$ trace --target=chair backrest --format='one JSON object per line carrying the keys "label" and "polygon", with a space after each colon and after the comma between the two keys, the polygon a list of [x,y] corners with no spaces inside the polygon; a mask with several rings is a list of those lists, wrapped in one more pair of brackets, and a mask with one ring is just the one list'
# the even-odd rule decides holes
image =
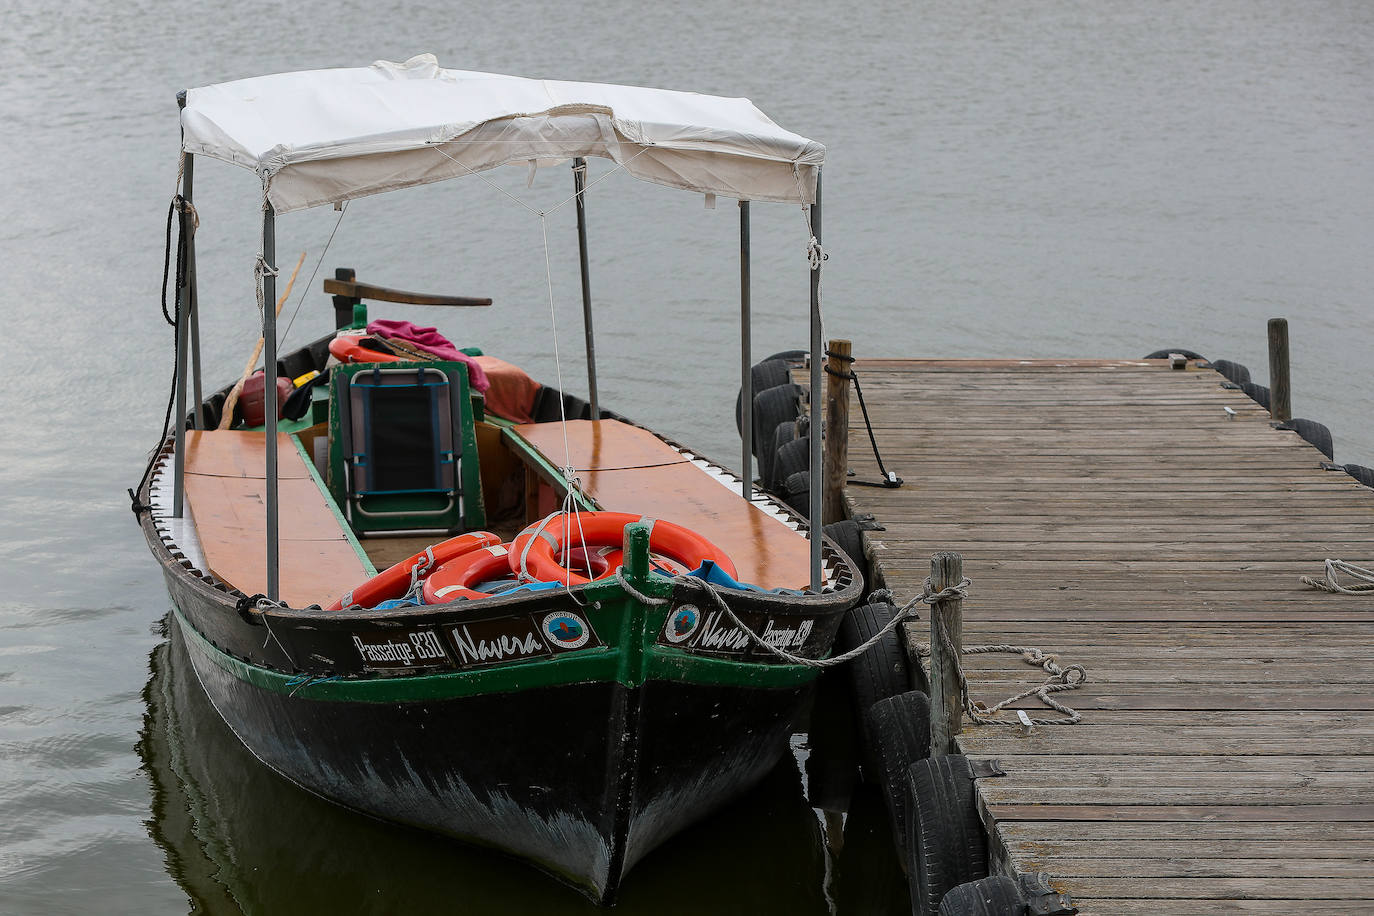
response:
{"label": "chair backrest", "polygon": [[329,484],[353,529],[360,534],[400,530],[453,532],[484,524],[472,410],[465,366],[454,361],[419,364],[397,363],[338,366],[331,381]]}

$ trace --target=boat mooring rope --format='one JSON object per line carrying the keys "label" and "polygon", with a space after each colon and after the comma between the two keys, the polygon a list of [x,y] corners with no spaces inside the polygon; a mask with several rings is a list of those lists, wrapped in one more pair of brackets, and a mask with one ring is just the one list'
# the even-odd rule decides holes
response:
{"label": "boat mooring rope", "polygon": [[[867,652],[885,636],[906,620],[919,617],[913,609],[920,603],[931,603],[956,594],[955,589],[947,589],[930,598],[923,596],[913,599],[895,612],[891,620],[877,633],[862,644],[843,654],[822,659],[814,659],[793,654],[770,644],[740,619],[714,586],[702,579],[692,576],[677,576],[672,579],[673,583],[704,590],[731,621],[755,645],[790,663],[815,668],[829,668],[845,663]],[[669,598],[654,598],[639,591],[624,577],[623,568],[616,573],[617,580],[632,597],[648,605],[660,606],[670,603]],[[874,590],[873,595],[892,595],[888,590]]]}
{"label": "boat mooring rope", "polygon": [[[1016,694],[990,706],[971,699],[966,676],[961,665],[956,662],[962,705],[971,720],[978,725],[1023,726],[1020,720],[1014,722],[993,718],[997,712],[1022,699],[1033,696],[1065,718],[1058,719],[1029,718],[1032,725],[1075,724],[1081,721],[1081,713],[1054,699],[1050,694],[1078,689],[1087,682],[1086,668],[1078,663],[1061,668],[1056,655],[1048,655],[1039,648],[998,644],[963,647],[962,654],[1010,653],[1019,655],[1028,663],[1042,668],[1050,676],[1046,682]],[[965,577],[959,584],[936,591],[928,577],[925,581],[923,593],[896,610],[891,620],[875,635],[850,651],[824,659],[812,659],[790,653],[768,643],[737,616],[716,588],[704,580],[690,576],[673,577],[673,583],[704,590],[732,622],[753,644],[790,663],[815,668],[829,668],[848,662],[868,651],[903,622],[918,617],[913,608],[922,603],[930,605],[949,598],[965,598],[971,581]],[[652,607],[670,604],[669,598],[657,598],[644,594],[627,581],[622,569],[617,571],[616,578],[630,596]],[[952,658],[958,658],[947,630],[938,617],[933,620],[936,630]],[[878,588],[869,597],[891,602],[892,591]],[[929,646],[921,646],[921,655],[929,655]]]}
{"label": "boat mooring rope", "polygon": [[887,470],[881,457],[857,373],[852,366],[856,359],[852,355],[840,354],[827,349],[824,355],[847,363],[851,367],[843,372],[832,370],[828,364],[824,368],[825,373],[854,382],[855,391],[864,420],[869,439],[882,480],[878,483],[858,480],[848,480],[848,484],[855,485],[890,488],[899,488],[903,483],[902,478]]}
{"label": "boat mooring rope", "polygon": [[[1311,587],[1331,593],[1348,594],[1366,594],[1374,591],[1374,571],[1339,559],[1329,559],[1325,559],[1325,579],[1317,579],[1307,576],[1300,577],[1301,582]],[[1343,573],[1357,580],[1356,584],[1344,585],[1339,581],[1337,573]]]}

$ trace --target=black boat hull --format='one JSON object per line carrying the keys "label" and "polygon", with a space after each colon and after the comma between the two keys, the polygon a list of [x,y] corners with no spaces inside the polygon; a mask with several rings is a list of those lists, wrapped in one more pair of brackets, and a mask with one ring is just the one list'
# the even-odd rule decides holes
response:
{"label": "black boat hull", "polygon": [[221,666],[214,650],[177,614],[196,674],[221,717],[260,760],[302,787],[349,808],[519,855],[582,889],[600,903],[613,902],[622,875],[664,840],[713,812],[758,782],[780,758],[809,685],[741,692],[740,688],[650,680],[635,688],[615,682],[571,684],[495,694],[391,703],[341,702],[294,697],[258,687]]}

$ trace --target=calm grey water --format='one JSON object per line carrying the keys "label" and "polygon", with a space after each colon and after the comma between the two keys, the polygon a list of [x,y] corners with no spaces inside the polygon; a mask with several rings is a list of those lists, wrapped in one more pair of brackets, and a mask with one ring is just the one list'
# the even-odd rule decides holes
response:
{"label": "calm grey water", "polygon": [[[826,334],[853,338],[858,356],[1137,356],[1167,346],[1243,361],[1264,382],[1266,318],[1291,319],[1295,412],[1332,426],[1338,460],[1374,465],[1371,290],[1374,286],[1374,4],[1237,0],[870,4],[696,2],[661,9],[632,3],[423,5],[390,3],[201,4],[0,3],[0,217],[8,331],[0,424],[0,913],[64,913],[579,910],[579,902],[526,871],[449,850],[426,860],[430,842],[344,817],[277,783],[197,714],[160,627],[169,602],[122,492],[136,481],[162,415],[171,347],[157,304],[167,201],[174,189],[177,89],[278,70],[357,65],[431,50],[445,66],[746,95],[783,125],[825,142]],[[589,200],[603,402],[719,456],[735,455],[736,209],[617,176],[597,186]],[[323,268],[348,265],[380,284],[493,297],[497,307],[448,321],[451,336],[555,377],[539,224],[488,187],[471,180],[352,203]],[[651,868],[627,908],[684,912],[861,910],[844,895],[845,859],[828,858],[793,768],[783,768],[757,802],[696,834]],[[206,161],[196,175],[208,379],[220,384],[238,370],[256,337],[251,271],[256,229],[252,174]],[[756,358],[805,342],[804,220],[796,207],[754,207]],[[552,266],[565,386],[582,388],[573,214],[566,208],[551,218]],[[336,220],[329,211],[284,217],[278,228],[282,263],[308,250],[300,291]],[[530,189],[513,168],[496,179],[511,193],[542,207],[570,193],[567,169],[541,171]],[[324,332],[331,318],[317,278],[294,320],[287,346]],[[776,845],[737,843],[778,823],[796,823]]]}

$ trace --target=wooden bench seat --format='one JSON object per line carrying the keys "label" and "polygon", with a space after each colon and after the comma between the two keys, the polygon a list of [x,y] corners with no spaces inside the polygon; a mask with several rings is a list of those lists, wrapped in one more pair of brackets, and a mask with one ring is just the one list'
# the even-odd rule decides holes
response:
{"label": "wooden bench seat", "polygon": [[675,522],[700,533],[721,548],[736,565],[740,581],[766,588],[806,588],[810,581],[809,548],[806,537],[746,500],[649,431],[615,420],[576,420],[567,422],[567,446],[560,422],[514,426],[512,431],[558,468],[570,463],[579,476],[583,490],[601,509],[649,516]]}
{"label": "wooden bench seat", "polygon": [[[215,430],[186,433],[185,492],[209,571],[217,578],[247,594],[266,593],[265,519],[266,515],[265,434],[259,431]],[[278,433],[280,599],[294,608],[327,603],[374,574],[358,554],[342,522],[288,434]]]}

